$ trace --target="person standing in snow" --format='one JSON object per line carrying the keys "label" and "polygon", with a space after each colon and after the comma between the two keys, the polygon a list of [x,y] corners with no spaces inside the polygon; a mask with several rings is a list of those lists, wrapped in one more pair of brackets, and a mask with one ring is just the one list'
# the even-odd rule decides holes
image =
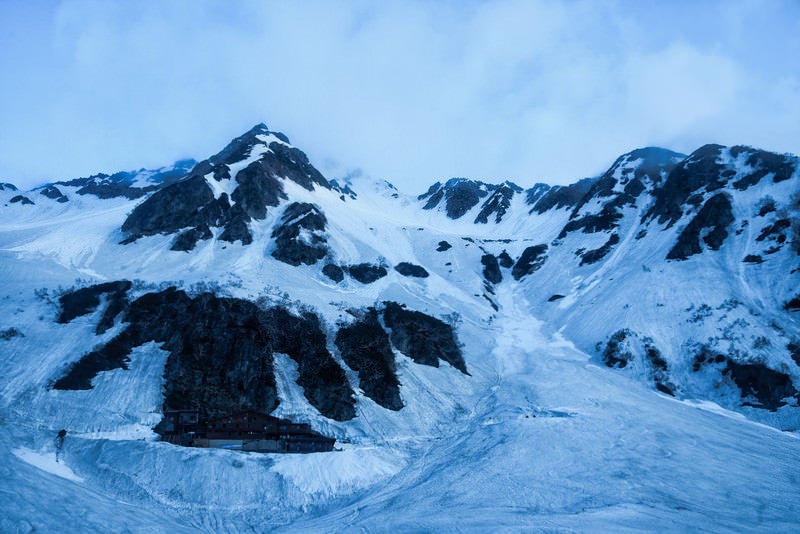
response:
{"label": "person standing in snow", "polygon": [[67,431],[65,429],[61,429],[58,433],[56,439],[56,462],[58,462],[60,453],[63,447],[65,436],[67,435]]}

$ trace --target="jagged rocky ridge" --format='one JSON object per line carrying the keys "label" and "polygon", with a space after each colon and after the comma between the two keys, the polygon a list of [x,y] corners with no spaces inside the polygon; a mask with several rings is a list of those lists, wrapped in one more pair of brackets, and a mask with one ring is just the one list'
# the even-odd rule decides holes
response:
{"label": "jagged rocky ridge", "polygon": [[287,198],[282,184],[282,180],[291,180],[309,191],[318,186],[330,190],[332,186],[310,163],[304,153],[290,144],[288,138],[279,132],[272,132],[263,124],[259,124],[243,135],[235,139],[219,153],[199,163],[185,176],[178,181],[161,189],[135,208],[123,224],[122,231],[128,236],[124,242],[129,243],[147,235],[180,233],[173,244],[173,250],[191,251],[199,240],[210,239],[214,234],[211,229],[222,229],[218,236],[220,240],[248,244],[252,243],[252,235],[248,228],[249,221],[264,219],[268,208],[277,207],[280,201]]}
{"label": "jagged rocky ridge", "polygon": [[[741,249],[741,243],[749,243],[737,261],[756,266],[773,260],[773,269],[779,266],[776,254],[789,247],[791,261],[783,276],[797,277],[800,270],[800,189],[780,189],[790,179],[797,183],[798,158],[741,146],[706,145],[688,156],[659,148],[638,149],[622,156],[602,175],[567,186],[536,185],[524,193],[532,216],[566,211],[568,218],[549,244],[526,245],[517,254],[511,273],[513,279],[526,284],[547,303],[561,302],[568,294],[550,285],[561,276],[554,273],[563,270],[580,279],[593,276],[583,269],[603,267],[625,240],[628,244],[622,254],[630,255],[630,247],[646,247],[666,236],[672,242],[660,259],[675,261],[721,262],[727,250]],[[647,332],[651,327],[625,328],[627,314],[595,330],[603,333],[596,353],[609,367],[641,375],[662,392],[684,396],[704,395],[694,387],[703,366],[691,365],[687,376],[683,362],[692,362],[701,347],[710,346],[725,357],[705,372],[713,379],[739,392],[740,398],[729,397],[726,406],[742,405],[774,411],[783,406],[797,406],[800,399],[795,388],[800,374],[791,356],[797,332],[790,317],[784,316],[777,322],[763,324],[771,333],[754,324],[762,312],[740,305],[732,312],[724,302],[710,309],[718,327],[699,322],[705,341],[686,336],[664,356],[665,339],[654,340]],[[485,210],[479,201],[500,187],[461,179],[435,185],[422,198],[422,209],[433,209],[444,202],[447,217],[454,218]],[[495,256],[501,250],[488,240],[478,242],[484,252],[477,267],[485,280],[483,296],[496,311],[495,285],[505,283]],[[800,296],[795,292],[782,297],[777,307],[794,314]],[[743,213],[742,198],[758,198],[753,213]],[[578,325],[582,322],[581,313],[573,310],[566,320]],[[778,343],[758,341],[778,334]],[[559,257],[560,265],[547,265],[550,257]],[[631,300],[623,309],[643,304]],[[442,242],[438,251],[447,250],[448,243]],[[643,264],[642,271],[652,273],[651,268]],[[775,308],[766,307],[765,312],[773,315]],[[691,311],[687,322],[696,324]],[[500,224],[505,218],[498,216],[494,222]],[[781,356],[766,357],[766,351]]]}

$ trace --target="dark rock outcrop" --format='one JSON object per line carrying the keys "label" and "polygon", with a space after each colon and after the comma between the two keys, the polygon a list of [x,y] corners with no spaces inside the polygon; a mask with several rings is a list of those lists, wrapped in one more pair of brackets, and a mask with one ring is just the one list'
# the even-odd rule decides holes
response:
{"label": "dark rock outcrop", "polygon": [[504,268],[511,268],[515,262],[513,260],[506,250],[503,250],[498,256],[498,261],[500,266]]}
{"label": "dark rock outcrop", "polygon": [[11,327],[0,331],[0,340],[7,341],[19,337],[25,337],[23,333],[18,329],[14,327]]}
{"label": "dark rock outcrop", "polygon": [[312,204],[295,202],[287,206],[281,218],[280,225],[276,226],[271,235],[275,240],[275,249],[272,253],[273,257],[285,263],[295,266],[302,264],[311,265],[324,258],[328,253],[327,241],[324,232],[328,221],[318,206]]}
{"label": "dark rock outcrop", "polygon": [[396,373],[396,365],[388,336],[379,323],[377,310],[370,308],[360,319],[350,325],[340,328],[335,339],[335,344],[339,350],[345,363],[352,369],[358,372],[360,387],[368,397],[385,408],[396,411],[404,407],[400,397],[399,382]]}
{"label": "dark rock outcrop", "polygon": [[421,266],[417,265],[407,262],[401,262],[393,268],[400,274],[404,276],[409,277],[425,278],[429,277],[428,271]]}
{"label": "dark rock outcrop", "polygon": [[790,156],[777,154],[742,146],[735,146],[730,149],[732,157],[737,158],[742,154],[748,155],[745,164],[753,171],[739,179],[732,184],[737,190],[744,190],[760,182],[762,178],[773,173],[773,182],[777,183],[789,179],[795,171],[796,163],[796,158]]}
{"label": "dark rock outcrop", "polygon": [[203,293],[193,297],[173,287],[163,291],[146,294],[132,302],[125,313],[126,328],[112,340],[81,358],[52,386],[57,389],[90,389],[92,378],[102,371],[128,367],[130,350],[149,341],[158,342],[169,354],[164,373],[165,410],[197,407],[203,417],[215,417],[250,409],[273,411],[278,403],[273,367],[273,352],[285,353],[297,362],[299,375],[297,380],[310,404],[326,416],[340,421],[355,417],[353,393],[342,370],[333,359],[326,347],[326,338],[318,318],[310,312],[298,317],[279,307],[263,309],[248,301]]}
{"label": "dark rock outcrop", "polygon": [[742,392],[743,404],[774,411],[787,404],[784,399],[791,398],[798,399],[798,392],[794,386],[789,375],[769,368],[761,363],[740,363],[729,359],[723,373],[731,378]]}
{"label": "dark rock outcrop", "polygon": [[546,253],[548,247],[545,243],[526,248],[517,261],[512,270],[512,275],[515,280],[519,280],[523,277],[536,271],[541,268],[547,258]]}
{"label": "dark rock outcrop", "polygon": [[700,236],[704,230],[708,230],[702,239],[711,250],[718,250],[728,235],[728,227],[734,220],[730,198],[726,193],[719,193],[709,199],[703,206],[697,214],[683,230],[679,236],[677,242],[667,255],[667,259],[686,260],[689,256],[701,253]]}
{"label": "dark rock outcrop", "polygon": [[613,333],[610,337],[603,352],[602,357],[603,362],[609,367],[614,368],[625,368],[634,357],[628,348],[624,343],[628,337],[632,335],[631,331],[627,329],[622,329]]}
{"label": "dark rock outcrop", "polygon": [[441,252],[443,252],[453,247],[452,246],[446,241],[440,241],[436,250],[436,251]]}
{"label": "dark rock outcrop", "polygon": [[352,390],[342,369],[333,358],[327,348],[327,339],[318,316],[308,312],[296,317],[282,307],[274,307],[267,310],[262,316],[262,322],[270,336],[272,351],[288,354],[297,364],[299,375],[296,383],[304,389],[304,394],[309,403],[325,416],[339,421],[352,419],[355,415],[355,403]]}
{"label": "dark rock outcrop", "polygon": [[423,208],[427,210],[435,208],[444,200],[446,215],[452,219],[458,219],[479,203],[481,199],[487,196],[490,192],[498,187],[484,183],[463,178],[451,178],[443,186],[437,182],[424,194],[417,198],[421,200],[428,199]]}
{"label": "dark rock outcrop", "polygon": [[40,194],[48,198],[55,200],[60,203],[68,202],[68,198],[54,185],[50,185],[40,190]]}
{"label": "dark rock outcrop", "polygon": [[786,405],[785,399],[790,398],[800,401],[800,394],[793,385],[791,378],[788,374],[772,369],[760,362],[737,361],[717,351],[706,345],[701,345],[694,359],[692,370],[696,373],[705,367],[716,367],[721,374],[731,379],[741,392],[741,399],[743,405],[775,411],[780,407]]}
{"label": "dark rock outcrop", "polygon": [[363,284],[367,284],[372,283],[381,278],[385,277],[388,273],[384,267],[380,265],[375,265],[368,263],[360,263],[362,264],[351,265],[346,268],[351,277]]}
{"label": "dark rock outcrop", "polygon": [[100,321],[97,326],[96,333],[101,334],[113,326],[114,320],[127,306],[127,293],[133,285],[130,281],[123,280],[99,284],[64,293],[58,298],[61,310],[57,319],[58,323],[65,324],[80,316],[85,315],[96,310],[100,303],[100,297],[106,294],[107,302],[107,307]]}
{"label": "dark rock outcrop", "polygon": [[337,283],[342,282],[344,278],[344,272],[342,268],[334,264],[326,264],[322,269],[322,273],[330,279]]}
{"label": "dark rock outcrop", "polygon": [[[654,147],[635,150],[619,157],[614,163],[602,176],[592,183],[588,191],[574,206],[569,221],[558,235],[559,239],[563,238],[570,232],[581,230],[586,233],[614,230],[623,216],[622,209],[627,206],[635,206],[638,197],[649,188],[657,187],[662,180],[685,156],[668,150]],[[581,214],[581,209],[591,200],[598,200],[603,204],[598,212]]]}
{"label": "dark rock outcrop", "polygon": [[531,190],[529,190],[527,201],[532,207],[529,213],[535,212],[541,214],[552,209],[561,209],[566,207],[573,208],[580,202],[589,191],[597,178],[585,178],[575,183],[567,186],[554,186],[550,188],[543,194],[539,196],[531,194]]}
{"label": "dark rock outcrop", "polygon": [[795,363],[800,367],[800,340],[795,339],[787,344],[786,348],[789,352],[790,356]]}
{"label": "dark rock outcrop", "polygon": [[183,232],[176,237],[171,247],[171,250],[176,251],[190,251],[194,249],[198,241],[211,239],[213,235],[209,227],[205,224],[201,224],[195,228],[191,228]]}
{"label": "dark rock outcrop", "polygon": [[723,176],[724,167],[718,159],[724,147],[720,145],[708,144],[697,150],[672,170],[662,186],[653,191],[654,201],[653,205],[644,216],[643,220],[657,218],[659,224],[667,223],[667,227],[674,225],[683,215],[685,205],[692,204],[689,198],[700,190],[711,192],[726,186],[727,178]]}
{"label": "dark rock outcrop", "polygon": [[[632,340],[640,336],[627,328],[618,330],[610,336],[602,353],[602,360],[609,368],[624,369],[637,357],[631,345]],[[670,382],[668,365],[651,338],[645,337],[641,339],[644,351],[643,358],[645,364],[649,369],[650,376],[657,390],[669,395],[675,396],[675,386]]]}
{"label": "dark rock outcrop", "polygon": [[391,330],[390,338],[394,347],[417,363],[437,367],[440,360],[446,361],[464,374],[468,374],[466,366],[453,329],[449,324],[420,312],[408,310],[394,302],[387,302],[383,311],[384,322]]}
{"label": "dark rock outcrop", "polygon": [[[197,164],[187,176],[176,182],[160,189],[144,202],[135,208],[121,228],[129,237],[122,243],[128,243],[144,236],[162,233],[169,234],[191,228],[197,231],[182,238],[177,250],[187,250],[193,237],[205,234],[204,228],[224,227],[218,239],[231,242],[239,241],[245,245],[252,242],[252,236],[248,228],[249,221],[265,219],[268,207],[277,207],[281,200],[287,198],[281,180],[289,179],[312,191],[315,185],[330,189],[330,183],[310,164],[304,152],[288,145],[287,137],[277,132],[270,132],[264,124],[260,124],[232,141],[219,153]],[[216,198],[207,180],[235,180],[236,185],[229,197],[225,192]],[[261,155],[232,177],[229,166],[251,156],[256,145],[266,146]]]}
{"label": "dark rock outcrop", "polygon": [[474,222],[486,224],[490,215],[494,214],[494,222],[499,223],[509,208],[514,194],[522,192],[522,188],[510,182],[505,182],[496,188],[489,197],[483,204],[479,213]]}
{"label": "dark rock outcrop", "polygon": [[781,218],[770,224],[763,227],[759,235],[756,239],[757,243],[766,241],[773,244],[768,251],[769,254],[780,249],[787,241],[792,241],[789,232],[791,232],[792,222],[789,218]]}
{"label": "dark rock outcrop", "polygon": [[9,202],[14,203],[19,203],[22,205],[34,205],[34,202],[27,197],[28,196],[21,195],[17,195],[13,197],[12,197]]}
{"label": "dark rock outcrop", "polygon": [[652,377],[657,389],[663,393],[673,396],[675,395],[675,387],[669,380],[668,364],[659,351],[651,338],[647,337],[643,339],[646,359],[650,365],[652,373]]}
{"label": "dark rock outcrop", "polygon": [[[80,195],[92,195],[104,199],[123,197],[130,199],[136,199],[177,181],[188,173],[196,163],[193,159],[179,160],[172,166],[155,170],[123,171],[109,175],[102,173],[93,176],[58,182],[54,184],[77,187],[76,193]],[[138,178],[143,176],[150,185],[135,185]]]}
{"label": "dark rock outcrop", "polygon": [[215,199],[212,191],[202,175],[194,175],[162,189],[137,206],[124,222],[121,229],[133,240],[143,236],[155,235],[161,233],[173,233],[185,228],[216,222],[207,220],[208,207]]}
{"label": "dark rock outcrop", "polygon": [[231,201],[236,204],[242,214],[242,218],[247,221],[251,219],[265,219],[268,207],[277,207],[281,199],[287,198],[282,185],[274,175],[270,173],[270,169],[260,160],[252,163],[240,171],[236,176],[236,181],[238,185],[231,195]]}
{"label": "dark rock outcrop", "polygon": [[609,238],[602,246],[596,249],[590,250],[583,253],[580,265],[593,264],[605,257],[615,245],[619,243],[619,238],[618,234],[614,233]]}
{"label": "dark rock outcrop", "polygon": [[481,263],[483,266],[483,275],[485,280],[493,284],[499,284],[502,280],[502,273],[501,273],[497,257],[491,254],[484,254],[481,259]]}
{"label": "dark rock outcrop", "polygon": [[0,191],[17,191],[18,189],[14,184],[8,183],[0,182]]}
{"label": "dark rock outcrop", "polygon": [[525,200],[526,204],[530,205],[534,205],[546,194],[550,191],[551,187],[550,185],[542,183],[536,183],[534,186],[525,191]]}

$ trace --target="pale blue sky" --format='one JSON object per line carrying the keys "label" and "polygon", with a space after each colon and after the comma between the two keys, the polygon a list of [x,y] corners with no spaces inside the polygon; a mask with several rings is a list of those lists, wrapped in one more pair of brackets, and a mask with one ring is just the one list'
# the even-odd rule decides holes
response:
{"label": "pale blue sky", "polygon": [[375,178],[386,178],[408,193],[422,192],[434,181],[460,175],[494,182],[509,178],[526,187],[539,180],[563,184],[602,171],[621,153],[641,146],[658,145],[686,152],[708,142],[754,145],[780,152],[800,152],[800,0],[543,2],[531,0],[469,1],[292,1],[56,1],[0,0],[0,180],[28,187],[52,180],[166,164],[183,157],[205,158],[258,121],[287,134],[331,178],[359,167]]}

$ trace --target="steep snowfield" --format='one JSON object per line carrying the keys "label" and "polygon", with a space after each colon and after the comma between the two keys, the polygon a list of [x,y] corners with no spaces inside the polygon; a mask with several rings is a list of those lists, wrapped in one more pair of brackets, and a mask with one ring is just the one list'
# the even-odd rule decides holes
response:
{"label": "steep snowfield", "polygon": [[[0,206],[0,318],[0,418],[0,532],[54,531],[214,532],[261,531],[625,531],[793,532],[800,521],[800,450],[798,408],[789,404],[775,411],[740,406],[739,392],[714,369],[694,373],[687,353],[696,343],[712,342],[750,351],[800,384],[798,368],[782,347],[800,333],[796,319],[780,310],[780,301],[793,292],[796,255],[787,245],[760,264],[743,263],[768,220],[754,213],[766,195],[776,198],[782,210],[798,189],[798,173],[779,185],[767,181],[731,194],[736,221],[751,221],[718,251],[708,251],[683,261],[664,261],[685,223],[669,228],[641,220],[648,207],[644,197],[625,207],[616,231],[620,241],[598,262],[583,266],[577,250],[602,247],[611,232],[559,234],[570,219],[570,207],[531,215],[522,194],[515,195],[501,223],[473,224],[479,205],[455,221],[384,184],[356,183],[357,199],[318,186],[312,191],[286,179],[282,184],[288,200],[249,223],[251,245],[202,239],[191,252],[170,251],[174,235],[149,235],[123,246],[122,222],[140,201],[77,195],[71,186],[58,186],[71,200],[65,204],[34,194],[35,206]],[[166,352],[153,342],[134,349],[128,369],[101,372],[85,392],[49,388],[74,361],[122,331],[121,323],[99,336],[94,333],[103,308],[65,324],[55,323],[61,290],[120,278],[134,281],[133,297],[173,284],[192,292],[208,291],[298,310],[310,306],[323,320],[330,350],[356,392],[356,418],[343,423],[327,419],[309,404],[297,383],[298,365],[288,356],[276,353],[274,366],[280,404],[274,415],[306,423],[337,440],[337,451],[307,455],[278,455],[184,448],[160,442],[152,429],[161,417]],[[337,326],[353,320],[349,310],[374,306],[391,299],[456,325],[469,376],[448,365],[428,368],[395,351],[403,410],[383,409],[359,390],[357,374],[345,365],[332,342]],[[312,202],[326,215],[327,260],[340,265],[384,263],[389,275],[366,286],[348,276],[338,284],[321,273],[321,264],[292,266],[274,259],[272,231],[289,202]],[[611,370],[601,363],[602,346],[613,332],[624,327],[651,339],[661,352],[677,385],[676,398],[657,392],[641,355],[625,369]],[[504,267],[501,282],[492,285],[484,280],[481,256],[506,251],[515,261],[528,246],[548,244],[544,266],[516,282]],[[425,266],[428,278],[406,278],[391,268],[402,261]],[[208,177],[215,199],[232,192],[233,184]],[[604,205],[595,198],[581,209],[593,214]],[[57,450],[56,434],[66,428],[63,450]],[[752,348],[757,337],[765,337],[771,345]],[[443,240],[452,248],[436,251]]]}

